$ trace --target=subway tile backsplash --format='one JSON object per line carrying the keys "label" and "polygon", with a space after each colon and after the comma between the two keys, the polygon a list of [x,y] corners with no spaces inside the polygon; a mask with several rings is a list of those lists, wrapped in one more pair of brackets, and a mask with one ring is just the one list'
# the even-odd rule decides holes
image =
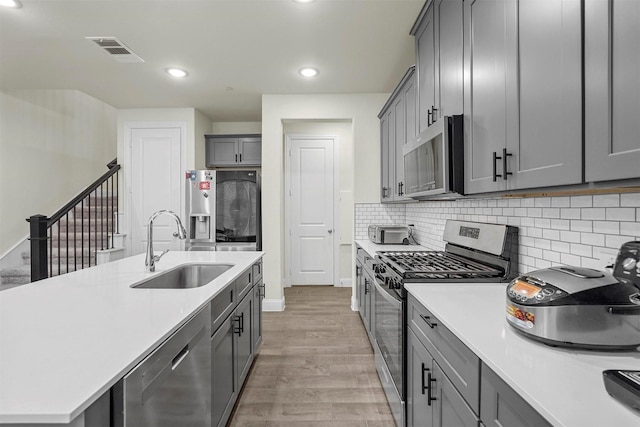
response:
{"label": "subway tile backsplash", "polygon": [[413,235],[419,244],[434,250],[444,250],[442,236],[446,219],[452,219],[513,225],[519,228],[519,256],[517,267],[520,273],[560,264],[564,264],[603,269],[622,244],[634,240],[640,240],[640,193],[625,193],[621,194],[589,195],[562,197],[473,199],[466,198],[454,201],[429,201],[395,205],[383,204],[355,204],[355,239],[368,239],[367,228],[369,224],[414,224]]}

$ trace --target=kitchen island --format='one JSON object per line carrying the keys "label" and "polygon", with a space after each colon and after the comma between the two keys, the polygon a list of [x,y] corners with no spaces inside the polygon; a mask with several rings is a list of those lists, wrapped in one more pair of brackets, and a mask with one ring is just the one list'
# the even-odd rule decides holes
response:
{"label": "kitchen island", "polygon": [[[603,382],[602,371],[610,369],[640,370],[640,351],[603,352],[552,347],[529,339],[517,333],[509,326],[505,317],[506,284],[452,284],[405,284],[406,289],[412,295],[481,360],[483,369],[489,368],[528,404],[554,426],[598,427],[605,426],[630,427],[640,425],[640,415],[608,395]],[[480,417],[486,425],[490,425],[485,420],[481,411]]]}
{"label": "kitchen island", "polygon": [[[261,258],[264,252],[169,252],[159,262],[154,273],[146,273],[143,254],[0,292],[0,424],[70,424],[127,373],[231,283]],[[227,263],[234,266],[204,286],[187,289],[133,289],[131,285],[185,263]]]}

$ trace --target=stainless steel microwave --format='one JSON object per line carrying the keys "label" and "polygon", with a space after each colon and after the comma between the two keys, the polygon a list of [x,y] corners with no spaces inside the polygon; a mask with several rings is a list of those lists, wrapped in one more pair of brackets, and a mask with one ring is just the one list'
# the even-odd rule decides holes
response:
{"label": "stainless steel microwave", "polygon": [[419,135],[416,140],[405,145],[403,151],[404,162],[405,194],[410,197],[418,199],[441,198],[445,196],[453,197],[464,194],[464,156],[463,115],[443,116]]}

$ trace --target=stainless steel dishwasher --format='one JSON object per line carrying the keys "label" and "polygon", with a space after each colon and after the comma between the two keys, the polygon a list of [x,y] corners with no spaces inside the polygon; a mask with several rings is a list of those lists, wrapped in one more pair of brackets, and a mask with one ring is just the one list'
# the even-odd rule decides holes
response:
{"label": "stainless steel dishwasher", "polygon": [[118,427],[211,427],[211,349],[209,340],[210,334],[210,308],[206,307],[197,314],[164,342],[112,388],[113,426]]}

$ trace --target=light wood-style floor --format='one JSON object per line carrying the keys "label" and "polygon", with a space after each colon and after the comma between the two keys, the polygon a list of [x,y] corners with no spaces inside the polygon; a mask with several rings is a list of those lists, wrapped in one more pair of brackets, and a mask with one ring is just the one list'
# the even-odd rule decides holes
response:
{"label": "light wood-style floor", "polygon": [[285,289],[285,312],[265,312],[262,347],[229,422],[228,427],[396,427],[375,369],[373,352],[358,313],[350,310],[351,288],[336,288],[328,286],[298,286]]}

